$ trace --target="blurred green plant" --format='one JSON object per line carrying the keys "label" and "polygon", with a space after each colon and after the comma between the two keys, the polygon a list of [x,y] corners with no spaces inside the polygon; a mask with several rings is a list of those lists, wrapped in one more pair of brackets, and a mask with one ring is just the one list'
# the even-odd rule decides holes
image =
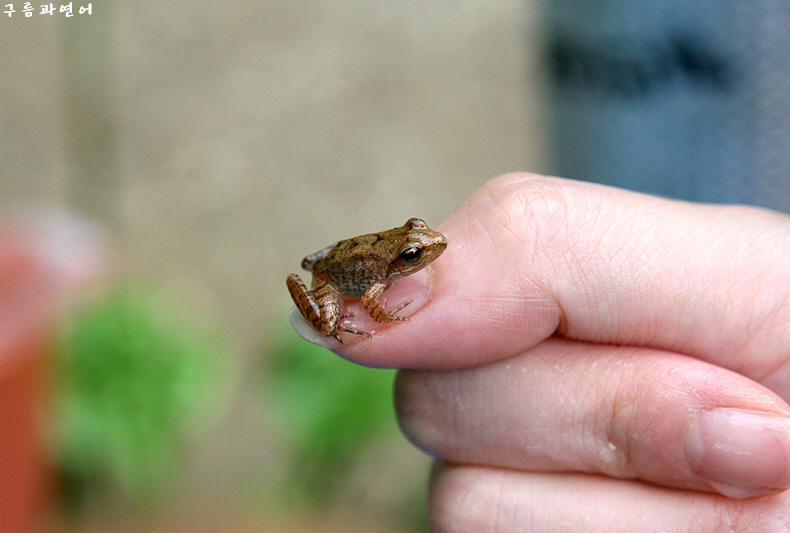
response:
{"label": "blurred green plant", "polygon": [[392,388],[395,371],[388,369],[371,369],[354,364],[300,338],[288,327],[289,334],[283,336],[276,349],[270,374],[273,383],[271,404],[275,415],[275,423],[291,450],[292,463],[286,488],[311,504],[328,504],[348,470],[364,449],[376,440],[389,433],[395,436],[397,429],[392,402]]}
{"label": "blurred green plant", "polygon": [[216,418],[227,381],[220,364],[222,353],[217,328],[180,308],[165,296],[143,286],[123,283],[91,302],[73,316],[65,328],[57,350],[56,391],[52,417],[55,433],[54,446],[71,501],[76,502],[92,490],[109,489],[120,493],[134,503],[149,503],[162,496],[183,463],[183,455],[194,435]]}

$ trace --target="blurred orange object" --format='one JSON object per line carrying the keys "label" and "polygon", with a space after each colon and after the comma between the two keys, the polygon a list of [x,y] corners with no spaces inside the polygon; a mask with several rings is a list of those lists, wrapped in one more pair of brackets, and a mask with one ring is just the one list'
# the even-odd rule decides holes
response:
{"label": "blurred orange object", "polygon": [[39,512],[43,508],[48,482],[46,462],[37,429],[37,407],[41,398],[41,387],[43,372],[43,337],[21,339],[14,351],[3,353],[0,371],[0,479],[3,487],[0,502],[0,532],[6,533],[30,531]]}
{"label": "blurred orange object", "polygon": [[[46,224],[15,221],[0,221],[0,533],[30,532],[45,509],[52,486],[50,472],[40,432],[40,408],[44,399],[47,367],[47,352],[56,315],[66,300],[99,272],[98,248],[88,242],[91,237],[80,229],[73,231],[73,219],[54,219],[46,217]],[[68,259],[73,255],[78,258],[75,262]]]}

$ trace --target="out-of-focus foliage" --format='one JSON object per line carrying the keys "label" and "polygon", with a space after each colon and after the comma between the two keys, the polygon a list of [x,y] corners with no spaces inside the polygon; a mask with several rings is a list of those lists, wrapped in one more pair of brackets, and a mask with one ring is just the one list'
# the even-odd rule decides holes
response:
{"label": "out-of-focus foliage", "polygon": [[290,447],[292,460],[288,490],[296,492],[295,496],[316,504],[328,503],[333,493],[363,449],[384,435],[397,432],[392,403],[392,385],[395,371],[362,367],[349,362],[303,340],[290,331],[279,344],[271,371],[273,386],[270,392],[276,420],[275,424]]}
{"label": "out-of-focus foliage", "polygon": [[89,304],[76,314],[67,326],[58,347],[56,373],[57,391],[52,411],[53,445],[72,497],[78,498],[90,490],[109,489],[122,494],[134,502],[149,501],[162,494],[178,471],[191,438],[210,421],[215,420],[228,384],[216,328],[174,304],[170,299],[137,285],[123,284]]}

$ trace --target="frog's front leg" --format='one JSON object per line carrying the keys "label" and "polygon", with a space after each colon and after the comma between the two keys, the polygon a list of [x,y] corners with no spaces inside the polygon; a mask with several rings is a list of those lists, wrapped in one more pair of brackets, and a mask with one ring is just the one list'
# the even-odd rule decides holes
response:
{"label": "frog's front leg", "polygon": [[392,286],[392,282],[380,281],[372,284],[363,295],[360,300],[361,305],[374,320],[381,323],[385,323],[397,320],[406,321],[410,319],[406,317],[394,316],[395,313],[410,304],[412,299],[389,311],[385,309],[386,303],[382,305],[378,302],[378,298],[388,289]]}

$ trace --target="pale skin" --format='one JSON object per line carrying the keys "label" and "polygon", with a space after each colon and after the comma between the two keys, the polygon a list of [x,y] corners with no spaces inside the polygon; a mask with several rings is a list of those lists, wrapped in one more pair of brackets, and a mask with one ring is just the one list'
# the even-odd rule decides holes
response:
{"label": "pale skin", "polygon": [[396,407],[403,430],[412,441],[438,459],[430,487],[431,532],[479,531],[494,532],[780,532],[790,525],[790,383],[790,216],[748,207],[707,206],[666,200],[596,185],[525,174],[510,174],[488,182],[437,229],[447,236],[448,249],[431,267],[431,298],[426,300],[427,275],[391,290],[400,299],[414,298],[412,321],[388,323],[374,339],[352,339],[337,351],[347,358],[366,365],[402,368],[396,383]]}

